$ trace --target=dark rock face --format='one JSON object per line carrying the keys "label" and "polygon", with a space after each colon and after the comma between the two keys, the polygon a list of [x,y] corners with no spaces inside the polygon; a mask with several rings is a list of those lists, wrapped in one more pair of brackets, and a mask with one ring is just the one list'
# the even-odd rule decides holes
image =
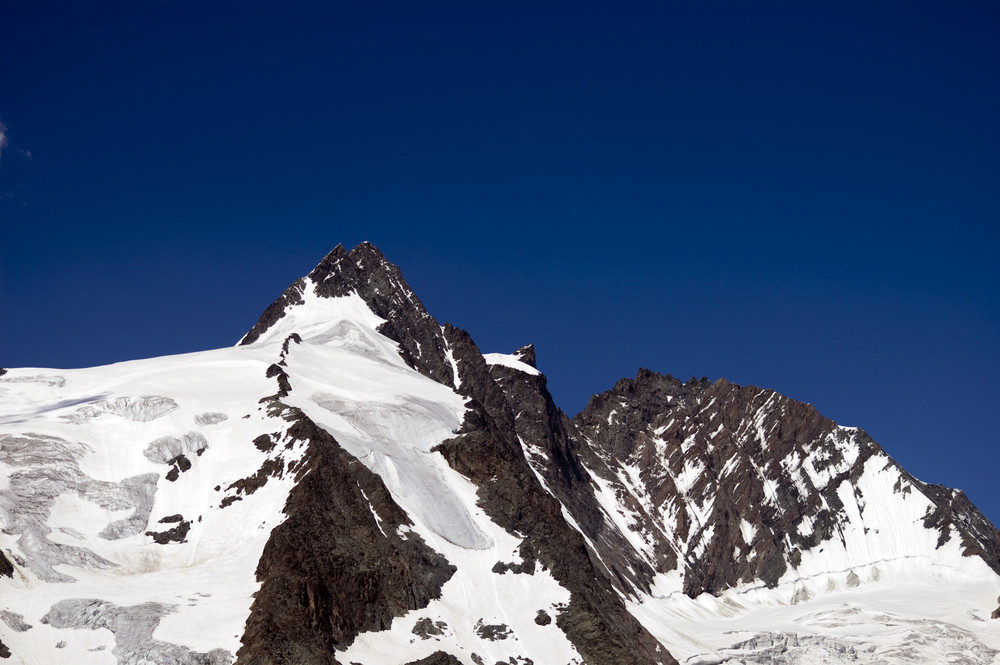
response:
{"label": "dark rock face", "polygon": [[[257,473],[228,487],[240,493],[223,500],[237,500],[264,484],[269,477],[293,472],[296,481],[283,510],[288,518],[272,531],[255,573],[262,585],[254,600],[237,657],[236,665],[336,665],[335,649],[347,647],[360,632],[388,629],[394,617],[428,606],[456,569],[407,528],[413,524],[393,499],[379,476],[371,472],[303,412],[280,401],[291,389],[283,369],[272,364],[266,374],[278,382],[279,392],[261,400],[269,414],[287,422],[286,431],[254,439],[255,448],[270,455]],[[301,460],[286,465],[281,453],[303,441],[307,447]],[[281,450],[276,445],[283,438],[286,442]]]}
{"label": "dark rock face", "polygon": [[536,358],[535,349],[533,344],[528,344],[517,349],[513,354],[517,359],[534,368],[536,368]]}
{"label": "dark rock face", "polygon": [[435,636],[439,636],[444,635],[447,624],[441,621],[434,622],[429,617],[424,617],[417,621],[412,629],[412,633],[425,640]]}
{"label": "dark rock face", "polygon": [[926,515],[923,522],[925,527],[940,529],[939,548],[955,534],[960,538],[964,556],[978,556],[988,563],[994,571],[1000,574],[1000,532],[992,524],[971,502],[963,492],[936,485],[923,483],[907,475],[908,479],[916,486],[920,487],[925,495],[935,504],[935,508]]}
{"label": "dark rock face", "polygon": [[[599,556],[591,558],[592,564],[606,575],[613,584],[623,590],[633,587],[648,590],[654,570],[648,563],[637,556],[618,530],[608,523],[595,496],[592,478],[583,461],[589,457],[592,466],[600,464],[599,458],[589,453],[577,428],[555,405],[547,389],[544,375],[531,375],[503,365],[494,365],[489,368],[493,378],[502,388],[512,410],[516,409],[515,427],[517,436],[524,446],[524,453],[536,472],[543,477],[549,490],[570,514],[596,549]],[[665,569],[673,568],[669,559]]]}
{"label": "dark rock face", "polygon": [[528,541],[523,541],[519,549],[519,554],[522,560],[520,563],[504,562],[497,562],[492,569],[493,573],[502,575],[508,573],[533,575],[536,569],[537,562],[535,556],[535,550]]}
{"label": "dark rock face", "polygon": [[[637,469],[642,486],[650,489],[646,506],[634,501],[629,506],[663,564],[670,567],[671,540],[681,541],[686,593],[693,596],[706,591],[716,593],[743,580],[761,579],[773,586],[786,569],[783,535],[807,508],[797,503],[807,497],[784,496],[787,512],[768,512],[764,500],[766,478],[780,481],[780,470],[765,460],[781,460],[792,446],[812,442],[835,427],[812,410],[795,408],[785,416],[785,426],[794,430],[792,437],[783,436],[779,424],[774,442],[757,440],[745,429],[759,408],[775,395],[766,391],[739,388],[725,382],[713,385],[704,380],[684,382],[642,370],[635,380],[620,380],[610,392],[595,397],[575,421],[604,465],[605,479],[614,486],[620,485],[616,472],[626,466]],[[709,518],[696,521],[687,510],[680,511],[662,527],[655,515],[659,508],[668,516],[667,505],[678,500],[709,508]],[[758,529],[752,544],[744,543],[739,526],[742,518]],[[699,471],[695,478],[684,478],[693,467]],[[708,414],[704,408],[706,404],[718,405]],[[733,553],[736,546],[741,549],[734,562]],[[680,478],[691,482],[678,488]],[[600,473],[603,465],[597,464],[594,471]],[[759,461],[765,464],[759,476]],[[765,446],[773,449],[764,455]]]}
{"label": "dark rock face", "polygon": [[283,317],[288,307],[304,303],[303,294],[306,284],[305,278],[301,278],[295,282],[276,300],[267,307],[256,324],[244,337],[240,343],[245,344],[253,343],[267,330]]}
{"label": "dark rock face", "polygon": [[[716,593],[744,581],[761,580],[772,587],[795,560],[799,548],[807,549],[831,537],[839,516],[830,507],[840,505],[835,492],[840,483],[858,474],[867,459],[879,449],[866,435],[858,435],[858,456],[848,461],[834,439],[842,435],[833,422],[819,415],[813,408],[760,388],[736,386],[724,380],[711,383],[704,379],[685,382],[642,369],[635,380],[622,379],[611,391],[595,397],[574,422],[598,460],[590,459],[590,466],[626,500],[637,528],[653,545],[657,570],[671,569],[677,545],[685,577],[685,592],[693,597],[703,592]],[[813,486],[810,475],[798,474],[793,481],[781,462],[796,455],[821,457],[835,472],[822,487]],[[793,527],[807,514],[820,526],[808,537],[800,537]],[[629,469],[637,473],[643,496],[638,498],[621,484]],[[746,542],[740,524],[751,525],[753,542]],[[671,511],[672,504],[693,508]],[[778,496],[767,500],[773,486]]]}
{"label": "dark rock face", "polygon": [[13,566],[3,553],[0,553],[0,576],[4,576],[12,579],[14,570]]}
{"label": "dark rock face", "polygon": [[183,472],[190,470],[191,466],[190,460],[184,455],[180,454],[167,462],[171,467],[165,477],[169,482],[175,482]]}
{"label": "dark rock face", "polygon": [[475,629],[476,633],[484,639],[492,641],[506,640],[514,634],[506,624],[484,624],[481,619],[476,624]]}
{"label": "dark rock face", "polygon": [[[173,542],[181,543],[186,542],[187,535],[191,527],[191,521],[183,520],[180,515],[175,516],[181,518],[176,526],[162,532],[146,531],[144,535],[152,537],[155,543],[163,545]],[[159,522],[167,522],[174,521],[169,518],[164,518]]]}
{"label": "dark rock face", "polygon": [[473,402],[458,437],[444,442],[437,448],[452,467],[473,481],[478,487],[479,504],[492,520],[512,533],[525,535],[522,550],[526,547],[533,549],[537,560],[572,594],[569,605],[557,618],[557,623],[587,662],[597,664],[675,663],[665,652],[657,653],[658,643],[628,612],[592,563],[591,555],[581,534],[570,528],[562,517],[559,502],[541,488],[510,431],[498,429],[496,422],[481,404]]}
{"label": "dark rock face", "polygon": [[[237,660],[238,665],[296,664],[303,665],[336,664],[334,649],[347,647],[360,632],[387,629],[394,617],[425,606],[440,595],[440,588],[456,570],[414,534],[400,529],[412,523],[391,497],[380,478],[343,450],[334,438],[298,410],[287,408],[285,416],[290,424],[287,433],[292,439],[309,444],[303,462],[296,470],[297,484],[289,495],[284,511],[288,518],[272,532],[256,571],[261,587],[252,606]],[[381,530],[369,507],[369,501],[382,523]]]}

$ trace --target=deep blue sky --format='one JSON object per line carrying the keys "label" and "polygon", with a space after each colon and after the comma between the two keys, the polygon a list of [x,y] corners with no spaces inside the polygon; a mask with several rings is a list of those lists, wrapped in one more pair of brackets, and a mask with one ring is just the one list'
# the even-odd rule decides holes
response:
{"label": "deep blue sky", "polygon": [[0,366],[74,367],[230,345],[240,338],[270,301],[337,243],[375,242],[404,272],[433,315],[469,330],[484,351],[506,351],[532,341],[558,403],[569,413],[641,366],[687,378],[695,374],[769,387],[812,404],[842,424],[862,426],[919,479],[960,487],[999,524],[997,415],[1000,393],[1000,11],[993,2],[626,3],[190,2],[49,3],[7,0],[0,23],[0,115],[6,139],[0,159]]}

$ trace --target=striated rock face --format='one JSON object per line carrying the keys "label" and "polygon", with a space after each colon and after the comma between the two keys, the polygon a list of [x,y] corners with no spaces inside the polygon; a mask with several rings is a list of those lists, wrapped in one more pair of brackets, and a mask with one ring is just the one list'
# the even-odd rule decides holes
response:
{"label": "striated rock face", "polygon": [[558,500],[543,490],[524,458],[513,448],[499,444],[505,433],[497,428],[487,413],[480,406],[470,412],[458,437],[442,444],[438,449],[452,467],[478,485],[479,504],[494,521],[512,533],[524,536],[521,550],[523,558],[536,559],[572,594],[570,603],[557,617],[556,622],[588,663],[675,663],[667,653],[658,653],[656,641],[626,610],[624,605],[602,578],[580,533],[570,528],[562,517]]}
{"label": "striated rock face", "polygon": [[675,553],[684,573],[684,592],[693,597],[706,591],[714,594],[743,582],[761,581],[773,587],[789,568],[797,568],[803,553],[833,540],[848,547],[843,530],[854,518],[845,500],[856,506],[859,520],[864,521],[866,502],[858,482],[870,464],[895,475],[894,493],[920,492],[933,505],[926,512],[924,527],[939,530],[941,544],[957,531],[967,554],[979,556],[999,573],[997,530],[961,494],[920,483],[896,465],[862,430],[839,427],[812,407],[761,388],[739,386],[726,381],[691,380],[686,383],[642,369],[634,380],[621,379],[611,391],[594,397],[574,422],[585,443],[584,457],[596,476],[613,489],[635,528],[650,546],[647,558],[659,572],[670,568]]}
{"label": "striated rock face", "polygon": [[[740,387],[723,380],[711,384],[706,380],[684,382],[642,370],[634,380],[622,380],[609,392],[596,397],[574,421],[596,459],[591,462],[596,474],[631,499],[626,505],[642,533],[647,534],[659,573],[676,561],[684,571],[684,592],[693,597],[703,592],[715,593],[744,581],[760,580],[773,587],[799,552],[831,538],[839,518],[837,486],[856,475],[878,447],[860,432],[850,446],[845,435],[812,408],[765,390]],[[795,528],[807,514],[816,528],[802,535]],[[634,487],[625,489],[620,477],[634,479]]]}
{"label": "striated rock face", "polygon": [[923,524],[925,528],[939,531],[938,545],[940,546],[950,541],[952,537],[957,537],[960,541],[964,556],[973,556],[981,558],[989,564],[992,569],[1000,574],[1000,532],[983,516],[962,491],[944,487],[940,485],[923,483],[906,474],[907,480],[918,486],[935,506],[924,515]]}
{"label": "striated rock face", "polygon": [[[547,489],[571,516],[590,546],[593,564],[620,590],[637,587],[648,591],[654,570],[646,560],[639,556],[607,517],[595,493],[595,482],[584,460],[591,460],[591,469],[601,460],[591,453],[577,427],[556,406],[547,390],[545,375],[529,373],[500,364],[491,365],[491,374],[507,395],[511,408],[517,410],[516,427],[517,435],[534,470],[544,481]],[[672,567],[672,558],[661,567]]]}

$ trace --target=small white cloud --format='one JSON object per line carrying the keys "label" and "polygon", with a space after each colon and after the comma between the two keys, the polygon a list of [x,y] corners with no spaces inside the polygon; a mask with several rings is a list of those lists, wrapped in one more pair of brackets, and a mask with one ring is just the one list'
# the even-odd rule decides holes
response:
{"label": "small white cloud", "polygon": [[18,156],[29,162],[33,160],[33,156],[30,150],[12,147],[9,140],[8,131],[8,127],[0,120],[0,159],[6,152],[9,161],[11,154]]}

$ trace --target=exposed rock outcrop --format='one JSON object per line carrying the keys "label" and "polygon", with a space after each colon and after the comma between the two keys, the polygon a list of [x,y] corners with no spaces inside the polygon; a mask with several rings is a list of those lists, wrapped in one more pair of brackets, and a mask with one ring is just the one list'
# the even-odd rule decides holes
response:
{"label": "exposed rock outcrop", "polygon": [[256,571],[260,583],[237,657],[237,665],[329,665],[337,663],[334,651],[348,646],[360,632],[387,629],[395,617],[425,606],[440,595],[441,588],[456,569],[405,526],[413,525],[403,510],[396,504],[381,479],[344,450],[333,437],[296,408],[284,406],[277,395],[267,399],[269,410],[290,423],[285,433],[290,442],[306,442],[306,453],[294,470],[297,483],[289,495],[284,508],[287,519],[272,531]]}
{"label": "exposed rock outcrop", "polygon": [[411,661],[405,665],[461,665],[461,661],[454,656],[443,651],[437,651],[427,657],[416,661]]}

